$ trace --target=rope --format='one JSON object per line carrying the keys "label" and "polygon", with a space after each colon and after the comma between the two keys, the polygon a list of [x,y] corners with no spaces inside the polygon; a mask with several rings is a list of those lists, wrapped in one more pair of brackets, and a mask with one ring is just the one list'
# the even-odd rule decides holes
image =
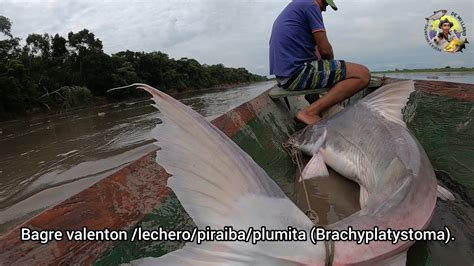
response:
{"label": "rope", "polygon": [[299,177],[302,182],[303,188],[308,209],[307,209],[305,213],[313,222],[313,223],[317,223],[319,222],[319,218],[317,214],[311,207],[309,196],[305,183],[305,181],[302,177],[302,155],[300,151],[296,151],[296,160],[298,168],[299,173]]}
{"label": "rope", "polygon": [[292,148],[291,144],[283,143],[283,147],[290,155],[294,163],[297,165],[299,174],[299,181],[302,181],[303,189],[308,209],[304,212],[314,223],[318,223],[319,219],[317,213],[311,208],[311,204],[309,199],[309,195],[306,187],[305,180],[303,180],[302,175],[302,154],[299,150]]}
{"label": "rope", "polygon": [[[319,218],[316,212],[312,209],[310,204],[308,192],[305,184],[305,180],[302,177],[302,155],[301,151],[293,148],[291,144],[285,143],[284,142],[283,147],[290,155],[294,163],[298,166],[299,178],[302,182],[304,192],[306,201],[308,208],[305,213],[312,222],[316,224],[319,222]],[[332,240],[324,242],[325,245],[326,255],[325,265],[330,266],[333,264],[334,258],[334,242]],[[324,226],[321,227],[325,228]]]}

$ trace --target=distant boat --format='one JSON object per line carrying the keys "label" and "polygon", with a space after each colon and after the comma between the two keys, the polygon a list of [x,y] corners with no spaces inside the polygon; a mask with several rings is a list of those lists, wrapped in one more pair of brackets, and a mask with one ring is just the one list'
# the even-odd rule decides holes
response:
{"label": "distant boat", "polygon": [[438,78],[440,77],[436,76],[432,75],[434,76],[427,76],[427,78],[432,79],[440,79]]}

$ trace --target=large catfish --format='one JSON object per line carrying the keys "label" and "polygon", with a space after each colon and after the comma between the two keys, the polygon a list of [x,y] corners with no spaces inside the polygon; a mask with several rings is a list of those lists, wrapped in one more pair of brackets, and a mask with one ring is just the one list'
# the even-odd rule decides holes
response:
{"label": "large catfish", "polygon": [[[398,230],[411,228],[417,230],[425,228],[429,222],[435,208],[437,183],[431,165],[424,151],[402,121],[401,111],[414,87],[412,82],[401,82],[382,87],[358,103],[345,109],[329,119],[307,128],[289,140],[293,145],[314,157],[305,170],[305,175],[322,175],[326,170],[322,160],[337,171],[360,184],[362,210],[328,227],[329,229],[346,230],[351,226],[355,230],[391,229]],[[230,139],[200,115],[171,97],[147,85],[138,84],[153,95],[153,99],[161,112],[163,123],[155,128],[153,134],[161,148],[157,153],[156,161],[171,175],[168,184],[199,229],[221,229],[230,225],[236,230],[260,229],[263,225],[268,229],[286,230],[290,226],[304,231],[309,235],[314,224],[282,191],[274,181],[243,151]],[[217,241],[198,244],[189,242],[181,249],[157,258],[146,258],[131,262],[134,264],[158,265],[303,265],[392,264],[405,263],[406,250],[413,242],[401,241],[395,244],[387,241],[358,244],[354,241],[312,243],[308,237],[307,241],[267,241],[254,244],[243,241],[233,242]]]}

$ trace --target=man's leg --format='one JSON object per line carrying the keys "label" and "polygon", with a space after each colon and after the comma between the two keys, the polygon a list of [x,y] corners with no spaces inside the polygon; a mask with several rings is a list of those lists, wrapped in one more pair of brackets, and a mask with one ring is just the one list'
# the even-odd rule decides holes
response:
{"label": "man's leg", "polygon": [[346,62],[346,79],[343,80],[335,84],[328,92],[328,93],[316,101],[306,108],[297,113],[297,119],[309,125],[319,122],[321,118],[320,114],[332,106],[350,97],[360,90],[368,86],[370,79],[370,71],[365,66],[358,64]]}

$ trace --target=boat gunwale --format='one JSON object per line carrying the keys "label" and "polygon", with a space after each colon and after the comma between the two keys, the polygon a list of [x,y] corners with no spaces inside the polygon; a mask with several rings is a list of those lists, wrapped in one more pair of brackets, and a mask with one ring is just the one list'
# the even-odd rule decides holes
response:
{"label": "boat gunwale", "polygon": [[[129,230],[138,223],[163,200],[168,197],[171,191],[166,185],[166,181],[169,176],[162,167],[157,164],[155,160],[156,151],[153,151],[82,191],[49,208],[0,236],[0,248],[3,252],[0,258],[0,264],[7,264],[15,262],[56,263],[66,262],[83,263],[92,263],[101,257],[114,246],[114,241],[51,241],[45,245],[38,242],[20,240],[21,227],[26,227],[39,230],[79,230],[86,226],[90,230],[100,230],[106,228],[112,230]],[[230,137],[234,136],[251,120],[256,117],[266,106],[274,101],[267,95],[270,88],[261,94],[214,119],[211,123]],[[415,80],[415,86],[416,90],[436,95],[451,97],[460,100],[474,101],[474,84],[469,84],[438,81]],[[386,78],[386,83],[396,82],[402,79]],[[452,91],[459,88],[460,92]]]}

